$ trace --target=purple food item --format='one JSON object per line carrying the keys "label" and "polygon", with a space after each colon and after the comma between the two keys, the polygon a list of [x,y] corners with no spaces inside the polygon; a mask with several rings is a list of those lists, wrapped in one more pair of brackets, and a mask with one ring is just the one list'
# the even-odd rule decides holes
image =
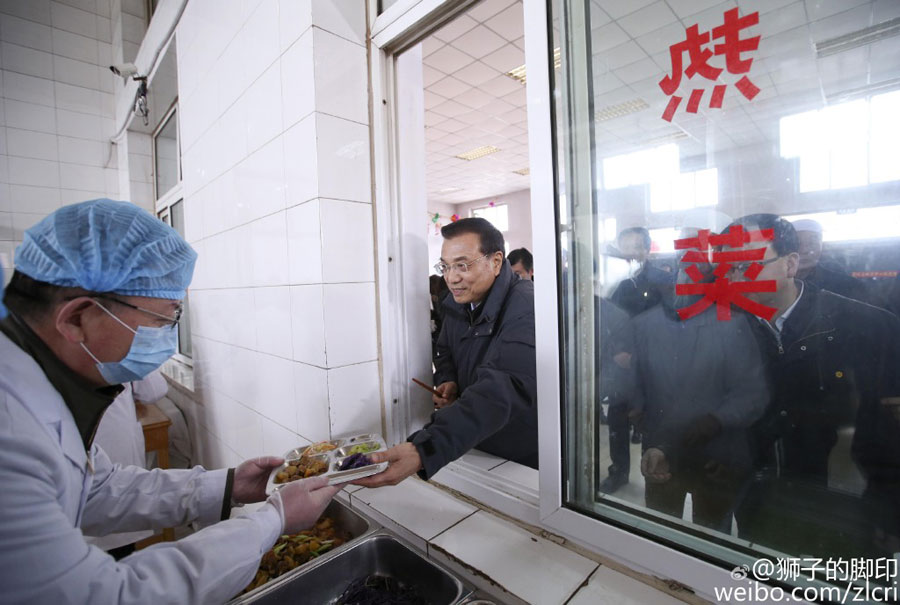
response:
{"label": "purple food item", "polygon": [[342,461],[340,465],[340,470],[349,470],[364,467],[372,464],[372,462],[366,454],[357,453],[349,456]]}

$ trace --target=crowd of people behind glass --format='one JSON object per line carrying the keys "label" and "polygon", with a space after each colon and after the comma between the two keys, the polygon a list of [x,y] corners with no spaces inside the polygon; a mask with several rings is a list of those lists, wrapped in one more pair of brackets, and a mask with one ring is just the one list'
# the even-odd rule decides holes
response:
{"label": "crowd of people behind glass", "polygon": [[[608,422],[610,467],[597,475],[600,494],[613,494],[628,482],[631,465],[629,425],[642,435],[640,471],[644,479],[645,506],[680,519],[689,493],[693,523],[786,553],[826,557],[881,556],[900,551],[900,318],[900,280],[876,290],[855,278],[823,252],[821,226],[808,219],[794,223],[773,214],[753,214],[728,223],[716,212],[684,226],[679,241],[705,244],[694,250],[678,249],[672,265],[651,261],[651,237],[644,227],[620,232],[613,253],[631,262],[631,270],[607,298],[596,297],[599,350],[597,401],[607,408],[597,413]],[[741,234],[717,245],[708,236]],[[728,314],[713,301],[729,297]]]}

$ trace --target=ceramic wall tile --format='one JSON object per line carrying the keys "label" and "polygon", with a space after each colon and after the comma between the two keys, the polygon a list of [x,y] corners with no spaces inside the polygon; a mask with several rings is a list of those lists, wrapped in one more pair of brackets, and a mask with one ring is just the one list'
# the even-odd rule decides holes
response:
{"label": "ceramic wall tile", "polygon": [[4,42],[0,46],[0,56],[2,56],[2,68],[7,71],[19,73],[42,78],[53,78],[53,58],[51,53]]}
{"label": "ceramic wall tile", "polygon": [[254,353],[253,378],[254,385],[253,401],[251,407],[264,416],[295,432],[298,432],[295,404],[294,371],[294,363],[286,359],[260,353]]}
{"label": "ceramic wall tile", "polygon": [[26,103],[53,106],[54,100],[53,81],[15,72],[3,71],[3,94],[6,99],[10,99]]}
{"label": "ceramic wall tile", "polygon": [[244,96],[245,103],[248,109],[246,123],[248,152],[252,153],[279,135],[283,131],[282,120],[282,83],[280,62],[276,61],[254,82]]}
{"label": "ceramic wall tile", "polygon": [[283,136],[284,146],[284,160],[285,180],[287,188],[286,195],[286,202],[289,207],[317,198],[319,189],[318,176],[319,165],[316,142],[317,138],[316,115],[310,114],[295,125],[289,128]]}
{"label": "ceramic wall tile", "polygon": [[366,12],[364,6],[354,0],[335,0],[331,2],[312,2],[312,22],[315,26],[339,36],[362,46],[366,43]]}
{"label": "ceramic wall tile", "polygon": [[346,435],[370,432],[382,433],[382,417],[381,392],[378,362],[368,362],[328,370],[328,378],[331,428],[333,435]]}
{"label": "ceramic wall tile", "polygon": [[568,603],[572,605],[640,605],[651,602],[655,605],[679,605],[682,601],[652,587],[636,580],[609,567],[602,565],[591,575],[588,584],[580,588],[574,596]]}
{"label": "ceramic wall tile", "polygon": [[325,369],[302,363],[295,362],[293,366],[294,377],[295,401],[297,432],[311,442],[329,439],[332,435],[329,417],[329,404],[328,377]]}
{"label": "ceramic wall tile", "polygon": [[53,45],[52,41],[53,31],[51,27],[28,19],[24,19],[6,14],[0,21],[0,39],[10,43],[47,52],[53,52]]}
{"label": "ceramic wall tile", "polygon": [[56,134],[56,113],[53,107],[46,106],[9,99],[4,99],[6,125],[9,127],[32,131]]}
{"label": "ceramic wall tile", "polygon": [[377,340],[375,294],[374,283],[354,283],[350,284],[329,284],[324,286],[325,331],[326,355],[328,368],[369,361],[377,359]]}
{"label": "ceramic wall tile", "polygon": [[293,352],[294,360],[320,367],[326,367],[325,344],[324,313],[323,301],[324,297],[322,285],[291,286],[292,318]]}
{"label": "ceramic wall tile", "polygon": [[282,52],[290,48],[308,29],[312,23],[312,0],[279,0],[279,39]]}
{"label": "ceramic wall tile", "polygon": [[9,181],[10,185],[28,185],[33,186],[60,187],[59,164],[55,162],[13,156],[8,158]]}
{"label": "ceramic wall tile", "polygon": [[300,284],[321,283],[323,274],[322,261],[322,238],[319,213],[320,200],[313,200],[288,209],[286,213],[287,221],[289,284]]}
{"label": "ceramic wall tile", "polygon": [[59,159],[56,135],[10,128],[6,128],[5,147],[6,154],[19,157],[54,161]]}
{"label": "ceramic wall tile", "polygon": [[371,201],[371,188],[369,158],[369,130],[367,126],[324,114],[316,114],[316,121],[318,173],[318,196],[343,200],[367,202]]}
{"label": "ceramic wall tile", "polygon": [[254,281],[252,285],[261,286],[284,285],[288,283],[287,242],[287,236],[285,212],[281,212],[256,220],[251,225],[251,251]]}
{"label": "ceramic wall tile", "polygon": [[314,50],[313,46],[314,34],[313,29],[308,29],[293,45],[285,51],[280,60],[282,109],[283,113],[283,121],[285,128],[289,128],[311,113],[316,108],[316,88],[318,84],[315,74]]}
{"label": "ceramic wall tile", "polygon": [[365,47],[347,40],[323,30],[314,29],[315,74],[314,79],[316,109],[327,114],[364,124],[368,124],[368,64]]}
{"label": "ceramic wall tile", "polygon": [[373,207],[369,204],[322,199],[320,203],[322,246],[322,272],[325,283],[374,281],[374,242]]}
{"label": "ceramic wall tile", "polygon": [[290,292],[287,287],[265,287],[253,289],[255,303],[253,311],[256,327],[256,349],[261,352],[292,360],[292,325]]}

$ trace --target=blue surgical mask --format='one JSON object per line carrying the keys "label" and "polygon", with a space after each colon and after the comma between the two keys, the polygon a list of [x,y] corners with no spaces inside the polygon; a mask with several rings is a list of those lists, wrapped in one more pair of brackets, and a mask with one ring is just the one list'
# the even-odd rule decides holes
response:
{"label": "blue surgical mask", "polygon": [[177,351],[177,329],[171,326],[159,327],[139,326],[136,331],[129,326],[98,302],[93,301],[103,310],[135,335],[125,359],[115,362],[100,362],[83,343],[79,343],[85,351],[96,363],[96,367],[106,382],[110,384],[121,384],[141,380],[158,368]]}

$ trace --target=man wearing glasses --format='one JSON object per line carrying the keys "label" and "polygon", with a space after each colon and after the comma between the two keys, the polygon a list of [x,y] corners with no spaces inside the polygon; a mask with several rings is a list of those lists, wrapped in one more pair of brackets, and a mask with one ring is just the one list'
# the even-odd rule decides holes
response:
{"label": "man wearing glasses", "polygon": [[[227,520],[232,506],[265,500],[265,486],[270,470],[284,461],[271,456],[244,462],[235,469],[146,470],[138,467],[113,465],[94,439],[101,416],[127,383],[147,376],[175,352],[182,300],[192,275],[196,254],[174,230],[131,203],[95,200],[60,208],[27,231],[15,255],[15,271],[2,299],[9,313],[0,323],[0,582],[5,603],[225,602],[250,582],[262,556],[282,533],[294,533],[313,524],[337,490],[320,477],[295,482],[271,496],[259,509],[240,518]],[[178,526],[196,521],[211,526],[183,539],[136,552],[119,561],[84,540],[83,534],[101,536],[117,532]]]}
{"label": "man wearing glasses", "polygon": [[[900,427],[888,404],[898,396],[898,369],[900,362],[900,321],[888,312],[833,293],[795,278],[800,262],[798,237],[794,227],[786,220],[773,214],[755,214],[737,220],[733,225],[742,225],[745,231],[772,230],[772,241],[750,241],[742,249],[767,247],[762,261],[733,263],[727,278],[734,280],[775,281],[775,291],[746,293],[746,297],[776,310],[771,319],[754,318],[753,324],[766,361],[772,401],[754,428],[757,450],[754,479],[747,485],[746,496],[736,512],[740,536],[778,551],[826,556],[870,556],[895,552],[900,542]],[[866,480],[861,498],[840,482],[855,465]]]}
{"label": "man wearing glasses", "polygon": [[538,462],[533,282],[516,277],[504,255],[503,235],[484,218],[466,218],[442,227],[443,242],[441,260],[434,268],[443,275],[452,295],[444,298],[445,317],[437,344],[434,383],[439,394],[432,396],[436,409],[429,424],[410,436],[407,442],[371,457],[376,461],[391,461],[385,472],[356,482],[367,487],[396,484],[416,472],[424,479],[430,478],[442,467],[474,448],[535,468]]}

